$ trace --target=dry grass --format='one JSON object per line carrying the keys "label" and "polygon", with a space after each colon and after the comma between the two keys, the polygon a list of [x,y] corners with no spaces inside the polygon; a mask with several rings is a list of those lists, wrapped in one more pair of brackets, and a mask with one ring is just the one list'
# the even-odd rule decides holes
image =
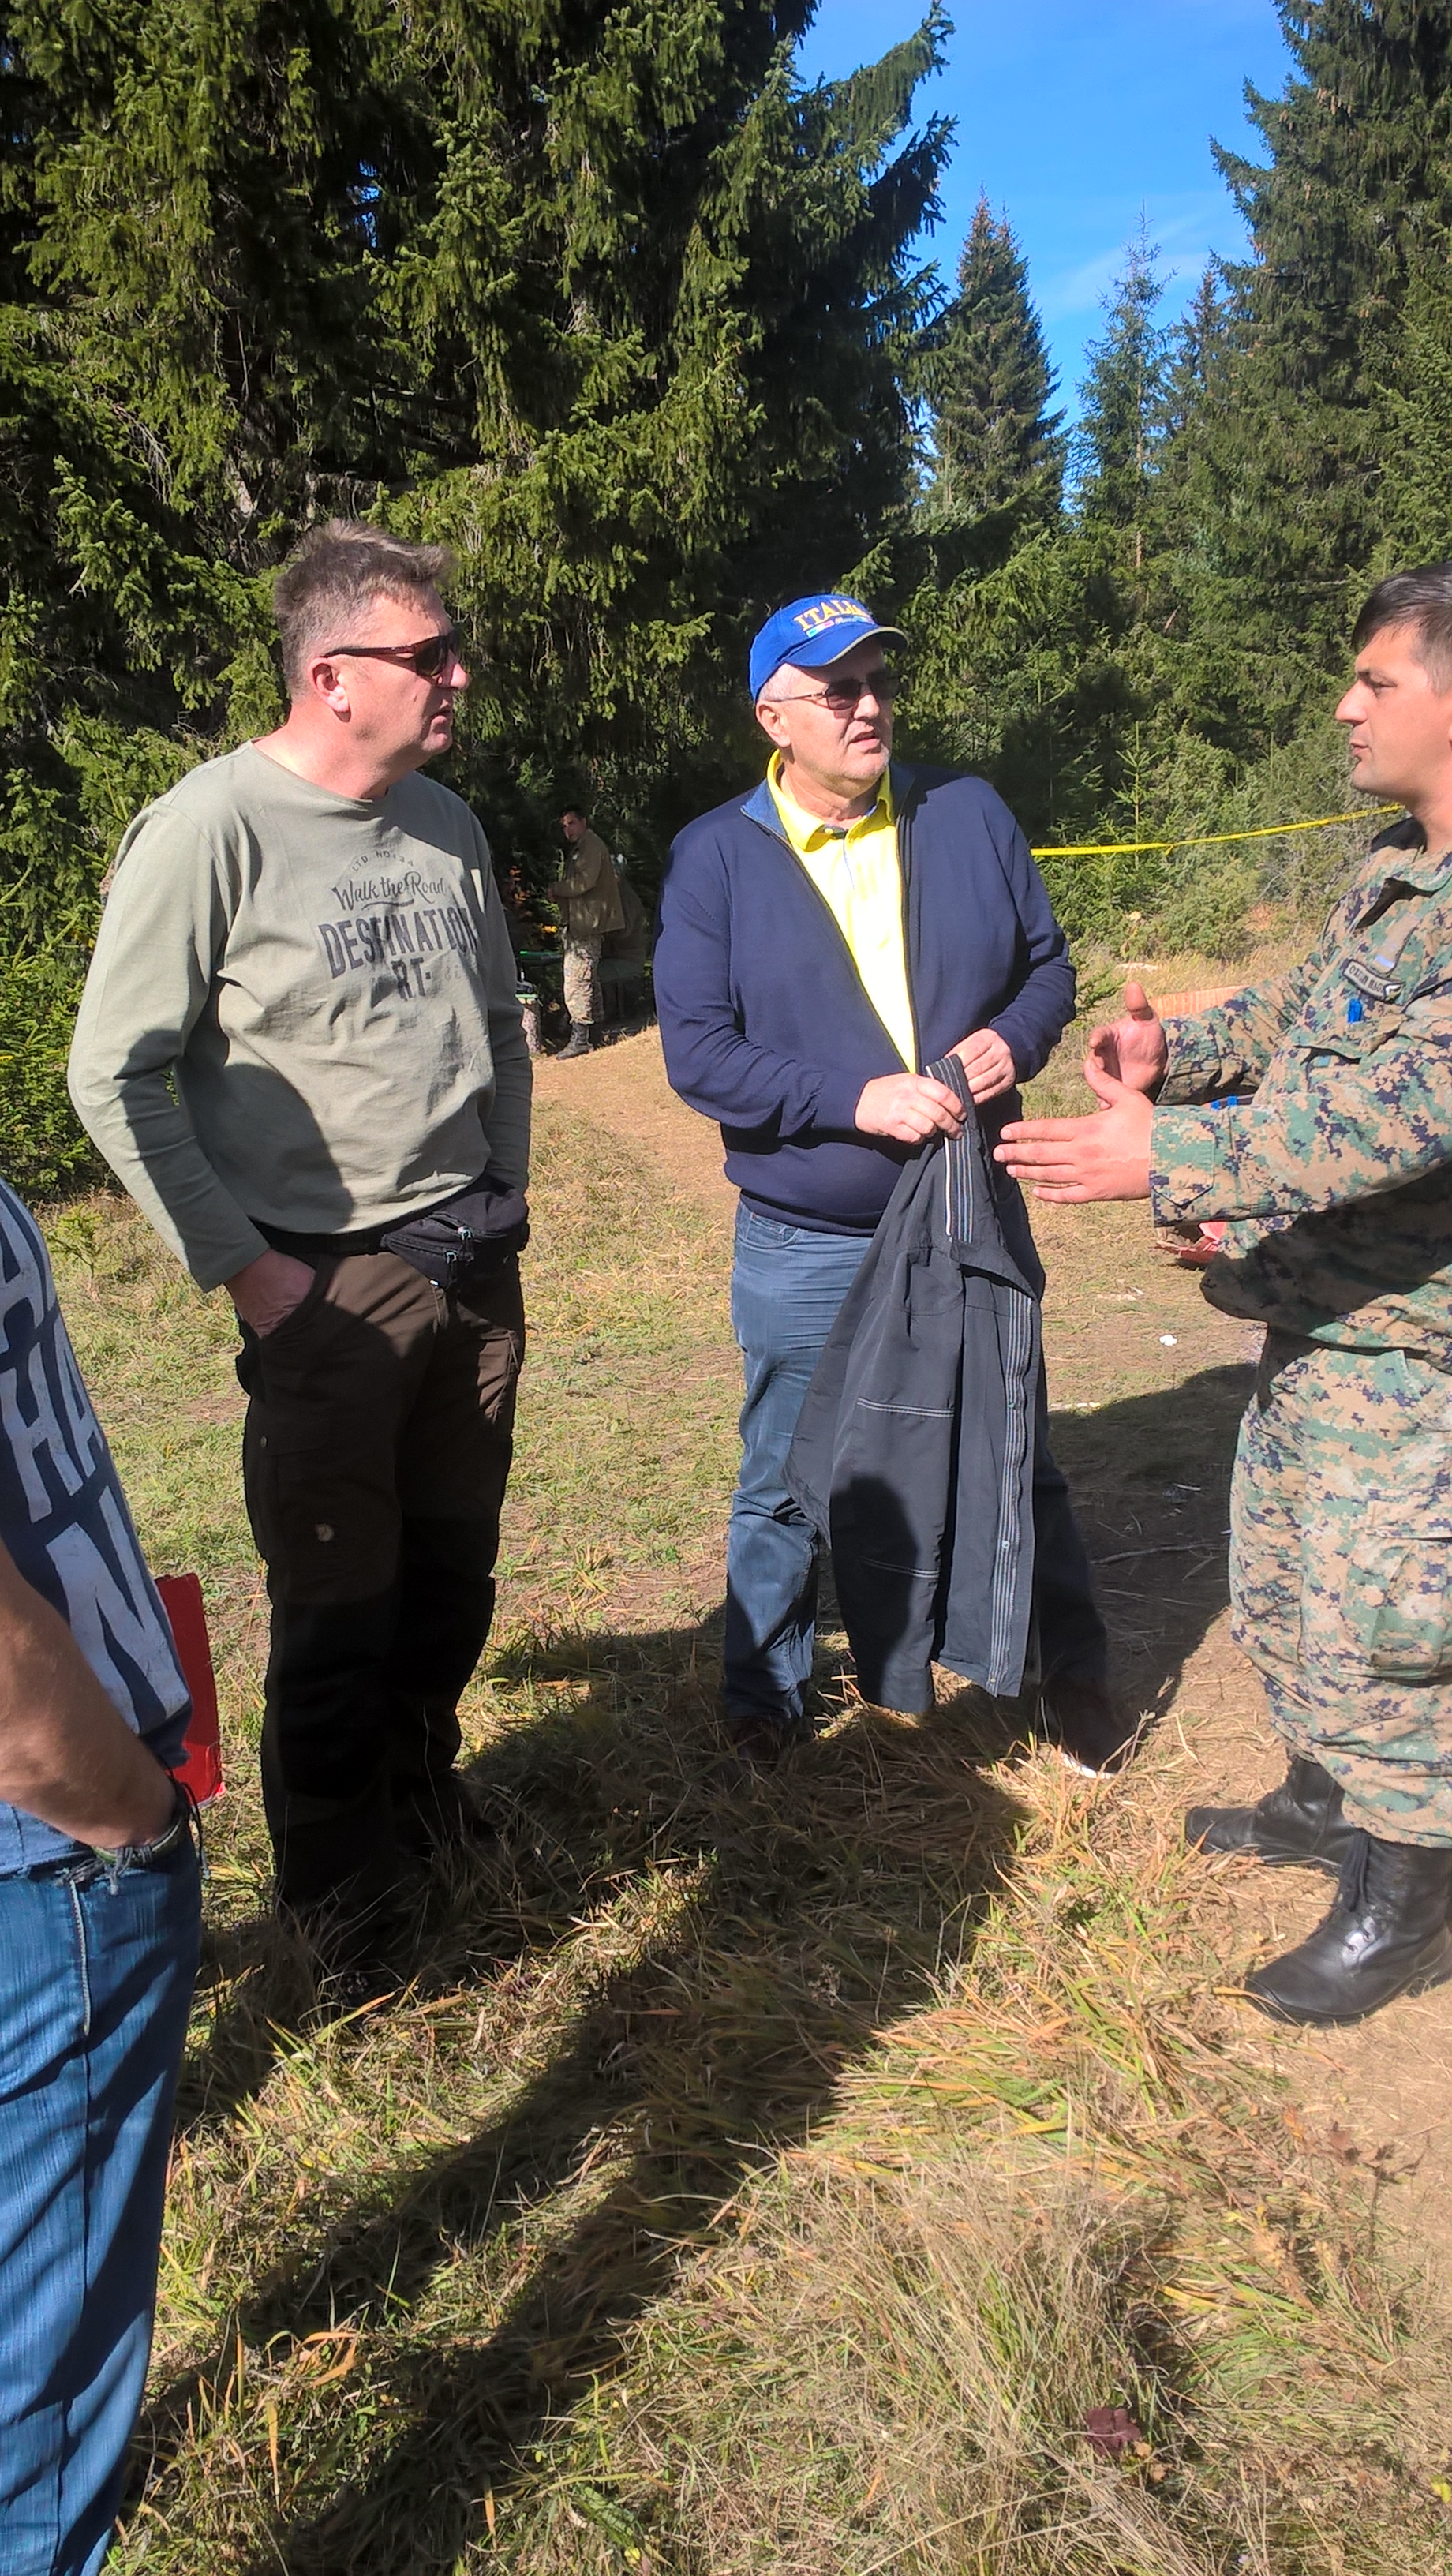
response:
{"label": "dry grass", "polygon": [[[691,2576],[910,2569],[934,2576],[1190,2576],[1441,2569],[1448,2547],[1445,2344],[1376,2241],[1373,2208],[1329,2174],[1264,2084],[1237,2064],[1234,2022],[1210,1985],[1214,1967],[1187,1905],[1200,1870],[1171,1845],[1149,1797],[1126,1809],[1107,1791],[1073,1791],[1037,1760],[1014,1774],[1028,1821],[1007,1888],[939,2004],[905,2018],[842,2087],[832,2122],[740,2198],[729,2242],[698,2257],[637,2333],[624,2375],[600,2384],[536,2466],[522,2528],[498,2526],[499,2555],[521,2570],[647,2565]],[[1084,2431],[1087,2409],[1124,2405],[1144,2437],[1119,2464],[1095,2457]]]}
{"label": "dry grass", "polygon": [[[501,1824],[490,1858],[439,1891],[421,1933],[418,1983],[401,2007],[308,2031],[302,1973],[271,1932],[251,1758],[262,1641],[256,1571],[238,1512],[229,1334],[114,1203],[92,1202],[57,1227],[63,1296],[157,1565],[200,1564],[221,1640],[233,1787],[217,1821],[208,1955],[184,2089],[150,2405],[118,2567],[163,2576],[421,2576],[433,2570],[819,2576],[1434,2576],[1452,2544],[1442,2327],[1363,2179],[1313,2152],[1239,2032],[1234,1888],[1186,1861],[1154,1744],[1125,1786],[1086,1787],[1014,1742],[1010,1715],[961,1690],[923,1725],[863,1709],[824,1642],[825,1734],[770,1784],[744,1788],[722,1760],[713,1720],[712,1554],[730,1482],[735,1386],[717,1230],[663,1194],[626,1142],[547,1118],[530,1289],[535,1323],[500,1636],[467,1710],[473,1769]],[[1104,1527],[1181,1510],[1217,1533],[1234,1388],[1208,1379],[1187,1337],[1178,1382],[1155,1331],[1114,1325],[1131,1236],[1094,1235],[1073,1295],[1112,1315],[1074,1369],[1115,1394],[1060,1426]],[[1156,1627],[1140,1603],[1145,1705],[1162,1702],[1222,1596],[1189,1572]],[[1145,2441],[1119,2463],[1093,2455],[1083,2418],[1097,2404],[1128,2407]],[[1170,1459],[1194,1475],[1183,1504],[1161,1495]]]}

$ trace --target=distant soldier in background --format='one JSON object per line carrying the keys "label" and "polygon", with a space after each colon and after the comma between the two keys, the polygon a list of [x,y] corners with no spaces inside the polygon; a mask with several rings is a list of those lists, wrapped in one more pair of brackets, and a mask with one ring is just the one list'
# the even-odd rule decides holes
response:
{"label": "distant soldier in background", "polygon": [[1050,1200],[1151,1199],[1157,1220],[1232,1220],[1203,1284],[1212,1304],[1268,1327],[1256,1388],[1241,1430],[1231,1501],[1231,1583],[1235,1638],[1263,1678],[1273,1724],[1291,1756],[1287,1779],[1254,1807],[1192,1810],[1186,1832],[1196,1846],[1337,1873],[1337,1900],[1310,1938],[1248,1979],[1250,1996],[1275,2017],[1300,2023],[1348,2023],[1452,1975],[1452,1070],[1452,562],[1389,577],[1374,589],[1355,626],[1356,677],[1336,711],[1347,730],[1355,785],[1410,816],[1380,835],[1306,963],[1200,1017],[1161,1023],[1134,986],[1123,1019],[1092,1034],[1085,1074],[1105,1107],[1099,1116],[1006,1126],[998,1158]]}
{"label": "distant soldier in background", "polygon": [[571,1024],[571,1036],[561,1055],[570,1059],[590,1052],[604,1014],[599,968],[605,936],[625,928],[626,915],[612,855],[581,809],[570,805],[560,815],[561,828],[571,853],[563,872],[549,892],[561,916],[564,941],[564,997]]}

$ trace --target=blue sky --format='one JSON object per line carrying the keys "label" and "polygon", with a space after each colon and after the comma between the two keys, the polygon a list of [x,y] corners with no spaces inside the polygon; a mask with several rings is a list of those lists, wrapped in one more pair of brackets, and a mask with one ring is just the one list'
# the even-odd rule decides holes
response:
{"label": "blue sky", "polygon": [[[926,246],[950,280],[980,191],[1009,216],[1029,261],[1033,291],[1071,411],[1086,344],[1100,330],[1102,298],[1142,212],[1174,273],[1161,311],[1169,319],[1188,303],[1210,251],[1233,257],[1243,248],[1243,232],[1210,155],[1209,138],[1261,157],[1242,105],[1247,77],[1263,92],[1279,92],[1289,65],[1272,0],[948,0],[955,23],[946,72],[920,92],[920,107],[956,118],[957,134],[944,189],[945,220]],[[877,56],[920,23],[922,0],[824,0],[800,57],[805,77],[837,76]]]}

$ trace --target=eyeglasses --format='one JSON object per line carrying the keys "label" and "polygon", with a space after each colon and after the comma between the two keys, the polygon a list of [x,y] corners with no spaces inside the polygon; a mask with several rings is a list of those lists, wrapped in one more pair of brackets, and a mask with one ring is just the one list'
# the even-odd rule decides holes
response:
{"label": "eyeglasses", "polygon": [[324,658],[378,658],[398,660],[408,664],[420,678],[431,680],[438,678],[446,668],[462,658],[463,635],[455,625],[416,643],[391,646],[343,645],[327,649]]}
{"label": "eyeglasses", "polygon": [[778,703],[819,703],[837,718],[848,717],[855,713],[862,697],[868,694],[884,706],[892,705],[897,692],[897,678],[885,667],[867,673],[858,679],[834,682],[822,689],[794,693]]}

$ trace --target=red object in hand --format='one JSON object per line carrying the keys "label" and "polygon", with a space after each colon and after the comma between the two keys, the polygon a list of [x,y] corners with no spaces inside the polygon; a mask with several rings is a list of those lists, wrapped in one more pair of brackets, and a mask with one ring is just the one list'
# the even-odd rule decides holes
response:
{"label": "red object in hand", "polygon": [[157,1578],[157,1589],[170,1624],[178,1657],[191,1699],[191,1712],[182,1758],[174,1776],[202,1808],[221,1796],[224,1787],[215,1679],[200,1580],[193,1572],[182,1576]]}

